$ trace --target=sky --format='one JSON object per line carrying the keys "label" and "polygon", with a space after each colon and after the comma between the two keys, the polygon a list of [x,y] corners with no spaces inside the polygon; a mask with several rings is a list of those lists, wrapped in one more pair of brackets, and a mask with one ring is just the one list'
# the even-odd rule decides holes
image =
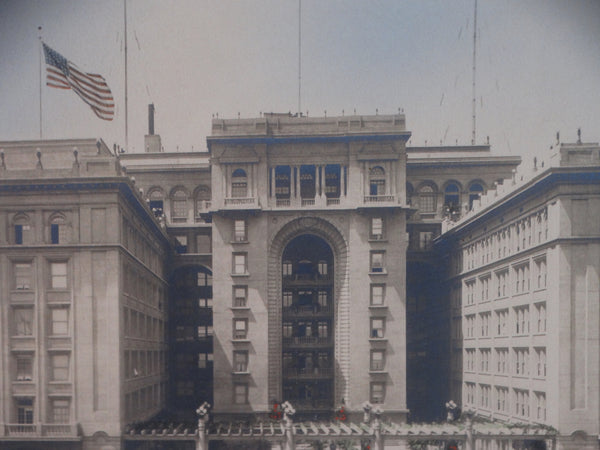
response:
{"label": "sky", "polygon": [[[48,139],[101,137],[107,144],[125,146],[124,1],[127,7],[128,77],[128,152],[144,152],[144,135],[148,133],[147,104],[155,103],[155,132],[161,136],[165,151],[205,151],[213,115],[221,118],[256,117],[265,112],[297,112],[315,116],[391,114],[403,111],[412,137],[409,145],[463,145],[471,143],[472,131],[473,33],[475,0],[197,0],[1,0],[0,0],[0,141],[39,139]],[[576,142],[579,127],[584,142],[600,142],[600,0],[477,0],[476,89],[477,144],[484,144],[489,136],[494,155],[520,155],[526,160],[548,154],[558,131],[563,142]],[[45,67],[42,63],[38,26],[45,42],[83,70],[104,75],[116,101],[116,115],[112,122],[100,121],[75,93],[45,86]]]}

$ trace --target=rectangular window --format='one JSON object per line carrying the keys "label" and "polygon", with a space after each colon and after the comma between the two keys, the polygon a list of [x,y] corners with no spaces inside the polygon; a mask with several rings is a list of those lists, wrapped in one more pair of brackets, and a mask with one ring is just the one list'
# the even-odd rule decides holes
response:
{"label": "rectangular window", "polygon": [[541,421],[545,421],[546,419],[546,397],[545,393],[537,392],[535,393],[536,397],[536,416],[537,420]]}
{"label": "rectangular window", "polygon": [[[233,307],[247,307],[247,286],[233,286],[233,293],[234,296],[233,301]],[[284,294],[284,300],[285,298],[285,292]]]}
{"label": "rectangular window", "polygon": [[13,265],[14,275],[14,288],[18,290],[28,290],[32,288],[32,262],[20,262]]}
{"label": "rectangular window", "polygon": [[52,289],[67,289],[67,262],[50,262],[50,285]]}
{"label": "rectangular window", "polygon": [[243,242],[247,241],[247,231],[246,220],[242,219],[238,219],[234,220],[234,239],[232,239],[236,242]]}
{"label": "rectangular window", "polygon": [[67,399],[52,399],[50,405],[51,413],[51,417],[52,423],[59,424],[66,424],[70,422],[70,401]]}
{"label": "rectangular window", "polygon": [[384,236],[383,233],[383,219],[380,217],[372,217],[371,219],[370,230],[370,239],[378,240],[382,240]]}
{"label": "rectangular window", "polygon": [[25,398],[17,398],[15,401],[16,410],[17,414],[17,424],[33,424],[34,408],[34,399],[30,397]]}
{"label": "rectangular window", "polygon": [[546,306],[545,302],[540,302],[535,305],[536,311],[536,333],[546,333]]}
{"label": "rectangular window", "polygon": [[371,284],[370,301],[370,306],[383,306],[384,304],[385,289],[385,285],[381,284]]}
{"label": "rectangular window", "polygon": [[187,202],[186,198],[181,200],[173,200],[172,203],[173,208],[172,215],[173,218],[186,218],[188,213],[187,208]]}
{"label": "rectangular window", "polygon": [[434,233],[429,231],[423,231],[419,232],[419,249],[422,250],[427,250],[431,248],[433,239],[434,237]]}
{"label": "rectangular window", "polygon": [[247,337],[247,319],[234,319],[233,323],[234,327],[233,336],[234,339],[246,339]]}
{"label": "rectangular window", "polygon": [[24,355],[20,354],[15,357],[16,367],[16,381],[31,381],[33,376],[33,355]]}
{"label": "rectangular window", "polygon": [[248,404],[248,384],[234,384],[233,401],[234,404],[239,405]]}
{"label": "rectangular window", "polygon": [[383,318],[371,318],[371,330],[370,337],[373,338],[382,338],[384,337],[385,325],[385,319]]}
{"label": "rectangular window", "polygon": [[288,308],[292,306],[293,302],[293,295],[291,291],[284,291],[283,294],[283,306],[286,308]]}
{"label": "rectangular window", "polygon": [[285,277],[289,277],[293,275],[293,267],[291,262],[289,261],[284,261],[282,265],[282,275]]}
{"label": "rectangular window", "polygon": [[371,350],[370,369],[372,371],[383,371],[385,366],[385,350]]}
{"label": "rectangular window", "polygon": [[380,273],[384,272],[384,251],[372,251],[370,255],[370,272],[376,273]]}
{"label": "rectangular window", "polygon": [[247,274],[247,253],[233,253],[233,274]]}
{"label": "rectangular window", "polygon": [[384,403],[385,397],[385,383],[381,382],[373,382],[370,386],[370,402],[373,404],[380,404]]}
{"label": "rectangular window", "polygon": [[59,244],[68,242],[67,235],[67,225],[63,224],[54,223],[50,225],[50,240],[52,244]]}
{"label": "rectangular window", "polygon": [[69,354],[63,353],[58,353],[56,354],[51,354],[50,359],[51,381],[69,381]]}
{"label": "rectangular window", "polygon": [[33,327],[34,311],[33,307],[15,307],[13,310],[13,325],[14,329],[13,336],[33,336]]}
{"label": "rectangular window", "polygon": [[176,252],[180,254],[184,254],[188,252],[187,240],[187,236],[185,235],[176,235],[178,236],[174,236],[176,241]]}
{"label": "rectangular window", "polygon": [[284,322],[283,325],[283,337],[287,338],[291,338],[293,334],[293,324],[290,322]]}
{"label": "rectangular window", "polygon": [[518,307],[514,308],[515,318],[515,334],[519,335],[523,335],[529,333],[529,306]]}
{"label": "rectangular window", "polygon": [[211,353],[201,352],[203,353],[198,353],[198,368],[201,369],[212,369],[213,365],[213,354]]}
{"label": "rectangular window", "polygon": [[211,253],[212,249],[211,235],[201,234],[197,234],[196,237],[196,249],[197,253],[201,253],[206,254]]}
{"label": "rectangular window", "polygon": [[319,261],[318,264],[318,268],[319,276],[324,278],[328,276],[328,265],[326,261]]}
{"label": "rectangular window", "polygon": [[14,226],[15,238],[15,244],[20,245],[24,244],[23,243],[23,230],[24,226],[19,224],[18,224]]}
{"label": "rectangular window", "polygon": [[328,299],[328,292],[326,291],[318,291],[318,303],[321,308],[325,308],[327,307],[329,302]]}
{"label": "rectangular window", "polygon": [[68,335],[69,331],[69,312],[67,308],[50,308],[50,335],[57,336],[64,336]]}
{"label": "rectangular window", "polygon": [[234,351],[233,356],[233,364],[235,372],[248,372],[248,351]]}

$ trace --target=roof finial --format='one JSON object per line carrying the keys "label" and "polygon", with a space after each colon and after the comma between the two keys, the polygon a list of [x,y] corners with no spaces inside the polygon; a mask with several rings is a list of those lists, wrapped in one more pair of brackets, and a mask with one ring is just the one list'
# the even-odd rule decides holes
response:
{"label": "roof finial", "polygon": [[578,137],[577,144],[581,144],[582,143],[581,138],[581,128],[578,128],[577,133]]}

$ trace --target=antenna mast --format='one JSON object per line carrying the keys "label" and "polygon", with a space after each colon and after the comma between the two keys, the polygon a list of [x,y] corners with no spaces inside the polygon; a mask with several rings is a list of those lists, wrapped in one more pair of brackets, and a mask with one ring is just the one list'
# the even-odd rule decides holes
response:
{"label": "antenna mast", "polygon": [[298,9],[298,49],[298,107],[297,111],[299,117],[301,114],[301,0],[299,0]]}
{"label": "antenna mast", "polygon": [[474,9],[474,20],[473,43],[473,51],[472,74],[472,142],[471,140],[472,145],[475,145],[476,139],[476,50],[477,28],[477,0],[475,0]]}

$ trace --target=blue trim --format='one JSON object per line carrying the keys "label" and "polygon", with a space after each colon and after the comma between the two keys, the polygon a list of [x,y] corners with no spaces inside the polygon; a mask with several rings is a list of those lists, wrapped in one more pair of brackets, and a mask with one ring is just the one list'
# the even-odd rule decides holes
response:
{"label": "blue trim", "polygon": [[225,137],[213,136],[207,137],[207,144],[210,151],[211,143],[218,143],[226,145],[284,144],[301,143],[338,143],[361,142],[380,142],[391,141],[400,139],[406,142],[412,134],[408,131],[400,134],[352,135],[328,136],[288,136],[284,137],[277,136],[243,137]]}

